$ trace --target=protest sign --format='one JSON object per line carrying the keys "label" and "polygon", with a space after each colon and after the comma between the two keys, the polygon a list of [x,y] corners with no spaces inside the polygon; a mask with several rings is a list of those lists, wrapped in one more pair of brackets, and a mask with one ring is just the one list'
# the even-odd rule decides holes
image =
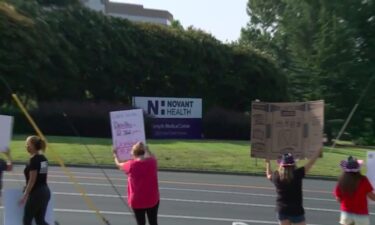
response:
{"label": "protest sign", "polygon": [[143,109],[136,109],[132,110],[117,111],[110,112],[110,116],[112,133],[113,147],[117,152],[117,156],[119,160],[126,160],[131,158],[131,149],[134,144],[140,141],[146,144],[145,132],[144,128]]}
{"label": "protest sign", "polygon": [[252,102],[252,109],[251,144],[251,156],[257,158],[277,159],[282,154],[287,153],[291,153],[297,158],[309,158],[315,152],[323,147],[324,101],[314,101],[312,102],[280,103]]}
{"label": "protest sign", "polygon": [[[23,194],[23,193],[21,189],[5,189],[3,194],[4,214],[4,225],[23,225],[23,220],[22,222],[24,211],[24,205],[21,205],[17,202],[22,198]],[[54,203],[54,199],[52,195],[51,194],[51,198],[48,204],[47,210],[46,212],[45,219],[48,224],[55,224],[53,208]],[[33,221],[33,225],[35,225],[35,221]]]}
{"label": "protest sign", "polygon": [[372,151],[367,153],[367,176],[374,188],[375,186],[375,151]]}
{"label": "protest sign", "polygon": [[10,116],[0,115],[0,152],[2,152],[6,151],[9,147],[12,135],[13,123],[13,117]]}

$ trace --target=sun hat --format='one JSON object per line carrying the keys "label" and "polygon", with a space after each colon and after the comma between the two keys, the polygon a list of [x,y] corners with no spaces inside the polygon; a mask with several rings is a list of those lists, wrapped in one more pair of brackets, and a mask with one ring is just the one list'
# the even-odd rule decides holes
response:
{"label": "sun hat", "polygon": [[363,163],[363,160],[358,160],[355,158],[351,156],[349,156],[347,160],[342,160],[340,163],[341,168],[346,172],[359,172]]}
{"label": "sun hat", "polygon": [[277,160],[278,164],[284,167],[289,166],[295,166],[295,161],[293,155],[290,153],[285,153],[287,154],[283,154],[280,159]]}

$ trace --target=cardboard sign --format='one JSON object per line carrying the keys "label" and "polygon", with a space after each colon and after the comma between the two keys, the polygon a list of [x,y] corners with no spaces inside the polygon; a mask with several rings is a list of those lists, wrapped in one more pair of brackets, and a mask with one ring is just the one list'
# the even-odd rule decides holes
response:
{"label": "cardboard sign", "polygon": [[134,110],[130,110],[118,111],[110,112],[110,116],[112,132],[113,147],[117,150],[117,156],[119,160],[124,160],[131,159],[131,149],[134,144],[140,141],[146,144],[145,132],[144,128],[143,109],[136,109]]}
{"label": "cardboard sign", "polygon": [[324,101],[315,101],[311,102],[283,103],[276,103],[254,102],[252,104],[251,146],[251,157],[262,158],[276,159],[282,154],[287,153],[291,153],[297,158],[309,158],[315,152],[323,147],[324,104]]}
{"label": "cardboard sign", "polygon": [[9,148],[10,143],[12,135],[13,123],[13,117],[10,116],[0,115],[0,152],[2,152],[6,151],[7,148]]}
{"label": "cardboard sign", "polygon": [[[24,205],[19,205],[18,202],[21,198],[23,195],[22,190],[18,189],[5,189],[3,194],[4,214],[4,225],[23,225],[23,220],[22,222],[24,211]],[[51,195],[51,198],[48,204],[47,211],[45,217],[46,222],[50,224],[55,224],[53,208],[54,202],[53,195]],[[35,224],[35,221],[33,221],[33,224]]]}

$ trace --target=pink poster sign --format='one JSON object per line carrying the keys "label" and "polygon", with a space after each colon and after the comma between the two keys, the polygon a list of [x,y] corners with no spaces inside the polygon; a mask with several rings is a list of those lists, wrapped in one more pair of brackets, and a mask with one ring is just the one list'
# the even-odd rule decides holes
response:
{"label": "pink poster sign", "polygon": [[116,149],[119,160],[127,160],[131,158],[131,149],[134,144],[140,141],[146,144],[145,132],[144,128],[143,109],[135,109],[133,110],[115,111],[110,113],[111,126],[112,134],[113,148]]}
{"label": "pink poster sign", "polygon": [[13,122],[13,117],[4,115],[0,115],[0,128],[1,126],[0,133],[0,152],[2,152],[6,151],[9,147],[12,136]]}
{"label": "pink poster sign", "polygon": [[367,175],[374,188],[375,186],[375,151],[369,151],[367,154]]}

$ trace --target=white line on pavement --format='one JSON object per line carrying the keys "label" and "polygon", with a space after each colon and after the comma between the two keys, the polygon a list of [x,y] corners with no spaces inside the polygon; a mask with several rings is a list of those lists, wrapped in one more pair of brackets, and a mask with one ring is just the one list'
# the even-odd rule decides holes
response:
{"label": "white line on pavement", "polygon": [[[227,205],[255,207],[273,208],[275,207],[274,205],[264,204],[243,203],[233,202],[214,201],[202,200],[179,199],[173,198],[161,198],[161,200],[166,201],[184,202],[195,203],[212,204]],[[341,211],[340,210],[324,208],[319,208],[305,207],[306,210],[322,212],[331,212],[338,213]],[[118,195],[102,194],[92,194],[88,193],[87,196],[94,197],[116,198],[120,197]],[[62,192],[54,192],[52,193],[56,195],[74,196],[78,196],[82,195],[80,193]],[[375,215],[375,213],[370,213],[370,215]],[[120,196],[123,197],[127,197],[125,196]]]}
{"label": "white line on pavement", "polygon": [[[237,192],[221,191],[217,191],[201,189],[192,189],[174,188],[161,188],[159,189],[166,190],[182,191],[195,192],[199,192],[216,193],[221,194],[240,195],[252,196],[263,197],[270,197],[274,198],[277,196],[275,195],[265,194],[261,194],[255,193],[257,194],[251,193]],[[308,200],[327,201],[335,202],[338,200],[330,199],[320,198],[304,197],[304,199]]]}
{"label": "white line on pavement", "polygon": [[[222,191],[218,191],[202,189],[191,189],[175,188],[171,188],[161,187],[158,189],[163,190],[168,190],[181,191],[194,192],[215,193],[221,194],[236,195],[254,196],[259,197],[271,197],[275,199],[276,195],[264,194],[252,193],[238,192]],[[94,186],[111,187],[111,185],[110,184],[100,183],[94,183],[80,182],[77,184],[81,185]],[[336,202],[336,200],[332,199],[320,198],[304,197],[305,200],[325,201],[330,202]],[[73,183],[72,182],[58,181],[48,181],[49,183],[54,184],[67,184],[72,185]],[[17,182],[21,180],[13,179],[5,179],[3,180],[7,181]],[[126,185],[116,184],[114,185],[117,187],[126,187]]]}
{"label": "white line on pavement", "polygon": [[[275,221],[255,220],[244,219],[232,218],[222,218],[214,217],[216,218],[210,217],[201,217],[191,216],[173,215],[159,214],[158,217],[161,218],[185,219],[194,220],[218,221],[223,222],[228,222],[239,221],[247,223],[264,224],[277,224],[279,223]],[[57,212],[78,213],[89,213],[93,215],[94,211],[88,210],[84,210],[64,209],[55,209],[53,210]],[[101,213],[109,215],[132,215],[131,213],[127,212],[107,211],[100,211]],[[320,225],[318,224],[307,224],[310,225]]]}

